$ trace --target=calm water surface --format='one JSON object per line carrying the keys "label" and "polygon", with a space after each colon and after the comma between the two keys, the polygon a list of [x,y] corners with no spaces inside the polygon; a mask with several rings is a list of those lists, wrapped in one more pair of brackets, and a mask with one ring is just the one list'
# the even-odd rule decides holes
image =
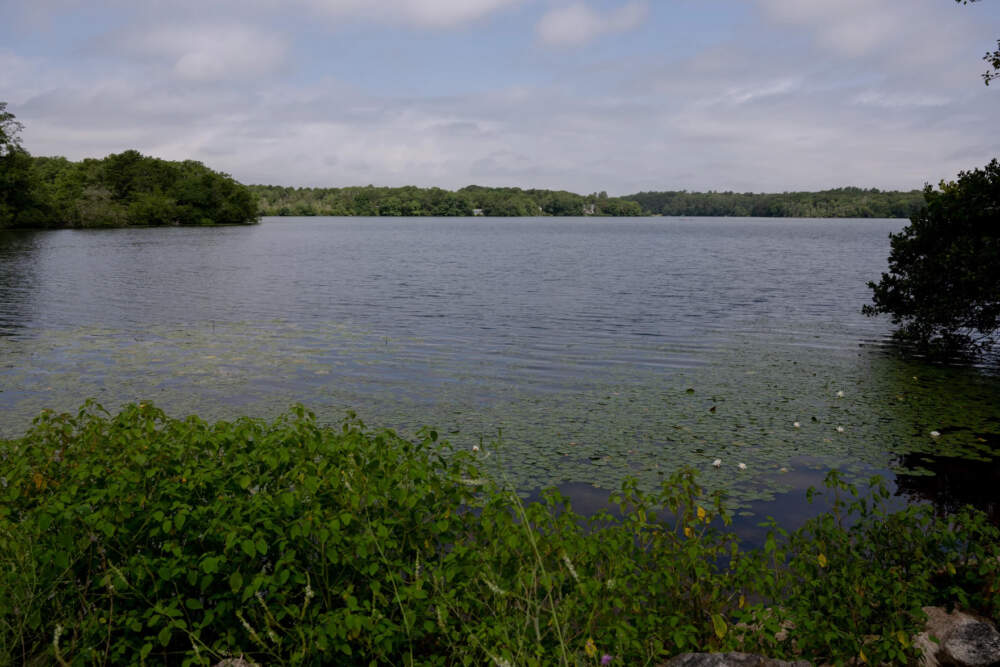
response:
{"label": "calm water surface", "polygon": [[204,417],[271,416],[300,401],[333,424],[353,408],[364,421],[409,433],[431,423],[459,448],[481,443],[489,458],[524,490],[560,483],[586,508],[631,474],[648,487],[679,467],[695,466],[710,487],[728,491],[738,509],[787,515],[801,512],[801,491],[835,466],[859,478],[875,472],[890,476],[901,499],[930,498],[944,506],[971,500],[995,513],[1000,384],[990,369],[934,366],[898,355],[888,341],[889,322],[859,314],[870,293],[865,284],[885,270],[889,235],[906,221],[723,219],[409,219],[269,218],[254,227],[0,233],[0,435],[21,434],[41,409],[74,410],[89,396],[108,406],[149,399],[175,415],[196,412]]}

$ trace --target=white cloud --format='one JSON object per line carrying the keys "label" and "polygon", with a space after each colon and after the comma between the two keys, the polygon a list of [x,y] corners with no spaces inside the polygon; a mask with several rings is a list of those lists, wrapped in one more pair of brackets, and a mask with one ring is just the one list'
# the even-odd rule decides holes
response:
{"label": "white cloud", "polygon": [[450,28],[482,18],[492,13],[520,4],[524,0],[301,0],[307,5],[320,12],[337,17],[357,17],[376,20],[412,24],[420,27],[441,28]]}
{"label": "white cloud", "polygon": [[648,14],[648,4],[644,1],[632,1],[619,8],[606,13],[599,12],[582,3],[577,3],[552,10],[543,16],[537,26],[537,32],[542,41],[550,45],[566,46],[583,44],[603,34],[628,31],[638,26]]}
{"label": "white cloud", "polygon": [[173,25],[159,26],[143,34],[131,30],[121,46],[134,54],[166,60],[177,78],[188,81],[209,82],[237,78],[253,78],[276,71],[284,61],[287,49],[284,40],[274,34],[252,27],[239,24]]}

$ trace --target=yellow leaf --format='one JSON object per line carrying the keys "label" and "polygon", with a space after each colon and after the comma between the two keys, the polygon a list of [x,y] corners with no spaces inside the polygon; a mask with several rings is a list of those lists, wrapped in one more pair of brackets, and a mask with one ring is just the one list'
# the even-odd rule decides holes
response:
{"label": "yellow leaf", "polygon": [[901,630],[897,630],[896,636],[901,645],[905,648],[909,648],[909,639],[906,634],[906,633]]}
{"label": "yellow leaf", "polygon": [[868,661],[866,656],[864,653],[863,649],[861,649],[859,655],[859,660],[863,663],[867,663]]}
{"label": "yellow leaf", "polygon": [[746,600],[744,595],[741,595],[739,599],[739,607],[740,609],[744,608]]}
{"label": "yellow leaf", "polygon": [[821,568],[826,568],[828,563],[827,559],[824,554],[819,554],[817,559],[819,564]]}
{"label": "yellow leaf", "polygon": [[955,575],[956,573],[956,569],[953,563],[949,562],[947,563],[946,564],[946,568],[949,574],[951,575]]}
{"label": "yellow leaf", "polygon": [[684,532],[685,536],[689,538],[693,536],[693,532],[690,526],[685,526],[684,528]]}
{"label": "yellow leaf", "polygon": [[706,518],[707,512],[701,506],[697,506],[697,516],[699,520],[703,520]]}
{"label": "yellow leaf", "polygon": [[724,638],[727,632],[727,625],[721,616],[717,614],[712,614],[712,620],[716,636],[720,639]]}

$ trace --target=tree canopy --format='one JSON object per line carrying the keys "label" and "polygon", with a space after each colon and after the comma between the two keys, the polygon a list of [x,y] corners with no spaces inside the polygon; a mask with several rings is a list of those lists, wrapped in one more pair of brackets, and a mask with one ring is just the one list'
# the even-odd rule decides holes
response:
{"label": "tree canopy", "polygon": [[73,162],[61,157],[31,157],[20,144],[19,135],[22,126],[6,108],[6,103],[0,102],[0,228],[112,227],[117,226],[240,224],[255,222],[258,217],[256,198],[246,188],[225,174],[214,171],[196,161],[173,162],[143,155],[134,149],[102,158]]}
{"label": "tree canopy", "polygon": [[984,168],[960,173],[957,181],[941,183],[937,190],[927,186],[924,191],[926,206],[900,233],[891,235],[889,273],[883,273],[879,283],[870,282],[874,304],[863,307],[867,315],[890,314],[894,324],[900,325],[897,335],[925,347],[985,349],[995,344],[1000,325],[1000,163],[995,159]]}

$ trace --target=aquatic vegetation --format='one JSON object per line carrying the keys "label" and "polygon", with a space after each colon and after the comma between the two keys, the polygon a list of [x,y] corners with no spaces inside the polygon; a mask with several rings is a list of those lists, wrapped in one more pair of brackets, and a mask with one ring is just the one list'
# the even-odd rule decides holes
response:
{"label": "aquatic vegetation", "polygon": [[[719,348],[694,351],[657,343],[631,352],[637,358],[669,361],[681,353],[700,362],[685,368],[642,366],[601,359],[593,349],[554,351],[544,378],[526,374],[516,367],[478,365],[474,349],[462,353],[416,339],[386,338],[336,322],[307,326],[281,321],[149,327],[141,336],[115,329],[87,328],[44,332],[26,340],[0,339],[0,436],[21,433],[41,409],[74,410],[82,396],[94,396],[112,408],[146,397],[175,414],[197,414],[210,419],[232,419],[244,413],[273,418],[297,400],[315,406],[321,422],[335,424],[353,407],[369,422],[384,424],[411,438],[423,424],[432,423],[458,447],[468,450],[503,433],[503,451],[483,463],[494,473],[504,472],[522,491],[579,481],[611,491],[633,476],[647,492],[680,469],[713,470],[713,461],[754,461],[753,468],[738,476],[714,475],[702,480],[708,488],[725,492],[731,509],[741,509],[799,486],[818,483],[827,469],[839,468],[857,480],[875,473],[915,472],[898,465],[904,455],[924,453],[957,456],[974,462],[995,456],[987,440],[1000,436],[1000,379],[958,368],[930,367],[879,352],[823,348],[822,356],[800,342],[801,336],[771,338],[769,345],[733,334]],[[789,414],[798,416],[799,427],[788,427]],[[602,363],[600,377],[590,372],[593,363]],[[780,474],[782,468],[800,471],[795,477]],[[926,438],[932,428],[943,435]]]}
{"label": "aquatic vegetation", "polygon": [[301,406],[272,421],[246,419],[211,424],[194,417],[173,420],[150,403],[128,406],[113,416],[91,402],[74,415],[43,412],[25,436],[0,442],[0,589],[0,662],[91,664],[154,662],[212,664],[232,655],[266,663],[317,664],[372,661],[389,664],[638,664],[693,650],[740,650],[833,663],[850,662],[863,651],[871,663],[906,664],[916,653],[909,639],[922,622],[920,605],[950,601],[995,617],[1000,611],[1000,532],[973,509],[942,519],[924,506],[891,513],[883,505],[890,493],[877,480],[863,493],[836,473],[826,481],[831,508],[792,533],[772,522],[762,548],[746,550],[727,528],[730,515],[721,496],[704,492],[692,471],[672,475],[650,494],[628,479],[613,496],[622,518],[601,514],[584,520],[558,492],[547,493],[542,502],[524,504],[506,481],[484,474],[471,451],[455,451],[429,428],[414,439],[368,429],[355,418],[327,427]]}

